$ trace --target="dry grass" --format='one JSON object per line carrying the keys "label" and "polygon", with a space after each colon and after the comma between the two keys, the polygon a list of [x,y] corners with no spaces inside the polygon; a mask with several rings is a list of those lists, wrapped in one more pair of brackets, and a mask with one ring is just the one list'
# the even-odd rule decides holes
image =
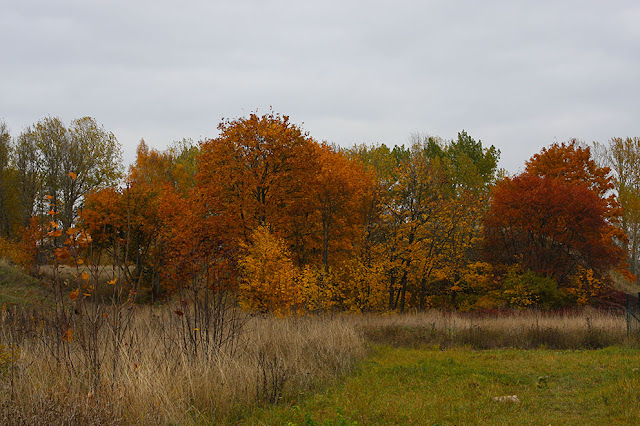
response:
{"label": "dry grass", "polygon": [[[196,354],[184,350],[180,340],[185,338],[178,322],[170,320],[175,314],[166,308],[140,308],[117,355],[108,348],[108,333],[104,331],[104,355],[99,382],[91,381],[82,363],[82,348],[78,342],[65,343],[72,352],[71,361],[76,364],[74,370],[56,363],[52,352],[54,345],[35,335],[11,336],[9,314],[4,315],[3,339],[6,348],[15,340],[19,340],[20,354],[18,361],[5,363],[0,394],[0,424],[165,424],[232,423],[258,405],[277,402],[298,395],[349,371],[354,364],[365,355],[365,344],[353,327],[340,318],[298,318],[284,319],[261,317],[248,318],[241,332],[223,346]],[[118,368],[111,368],[115,360]]]}
{"label": "dry grass", "polygon": [[626,293],[637,294],[640,290],[640,284],[637,280],[631,281],[626,277],[615,271],[612,271],[610,275],[613,282],[614,288],[615,288]]}
{"label": "dry grass", "polygon": [[430,311],[418,314],[353,316],[351,322],[361,330],[366,338],[374,343],[408,347],[439,346],[443,348],[459,346],[468,346],[475,349],[511,348],[532,349],[544,348],[555,349],[591,349],[617,345],[636,344],[638,339],[634,334],[628,338],[625,313],[619,312],[609,312],[586,309],[578,312],[550,313],[535,311],[511,312],[507,314],[479,315],[437,311]]}

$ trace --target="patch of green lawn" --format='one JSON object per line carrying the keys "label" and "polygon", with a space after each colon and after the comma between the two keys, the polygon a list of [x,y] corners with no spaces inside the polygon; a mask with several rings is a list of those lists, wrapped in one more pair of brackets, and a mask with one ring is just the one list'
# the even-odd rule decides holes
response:
{"label": "patch of green lawn", "polygon": [[[352,375],[336,386],[296,402],[257,410],[245,421],[249,424],[349,425],[354,424],[541,424],[636,424],[640,418],[640,350],[622,348],[570,351],[532,350],[498,350],[474,351],[466,349],[422,350],[382,347]],[[521,403],[497,402],[492,398],[516,394]]]}
{"label": "patch of green lawn", "polygon": [[0,305],[16,305],[31,306],[41,302],[44,296],[43,292],[36,279],[21,271],[4,260],[0,259]]}

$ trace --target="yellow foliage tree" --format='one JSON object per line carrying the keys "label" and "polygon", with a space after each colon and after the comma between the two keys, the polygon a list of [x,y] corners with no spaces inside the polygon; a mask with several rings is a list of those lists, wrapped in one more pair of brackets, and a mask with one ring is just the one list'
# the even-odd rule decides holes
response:
{"label": "yellow foliage tree", "polygon": [[575,274],[570,279],[570,285],[567,289],[567,293],[575,297],[578,304],[581,305],[587,305],[593,300],[605,296],[610,288],[610,284],[607,279],[602,277],[595,273],[593,269],[589,269],[579,266]]}
{"label": "yellow foliage tree", "polygon": [[340,280],[343,284],[344,290],[342,291],[343,303],[347,309],[357,312],[368,311],[381,311],[386,309],[388,301],[387,275],[385,273],[387,266],[384,262],[373,262],[369,265],[359,256],[344,263],[342,270],[343,274]]}
{"label": "yellow foliage tree", "polygon": [[284,241],[271,233],[267,225],[261,225],[251,235],[250,244],[242,244],[246,254],[240,258],[239,265],[242,271],[243,277],[239,287],[239,295],[242,305],[248,309],[261,312],[271,312],[280,316],[285,316],[299,312],[303,301],[299,281],[299,272],[293,263],[290,253]]}
{"label": "yellow foliage tree", "polygon": [[321,311],[326,311],[336,306],[338,300],[343,300],[341,289],[342,283],[332,269],[325,271],[323,268],[306,265],[300,272],[297,280],[301,294],[302,303],[305,309],[310,312]]}

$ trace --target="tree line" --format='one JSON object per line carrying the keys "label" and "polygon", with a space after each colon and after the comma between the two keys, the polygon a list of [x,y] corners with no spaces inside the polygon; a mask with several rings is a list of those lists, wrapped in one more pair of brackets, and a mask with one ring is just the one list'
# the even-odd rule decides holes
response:
{"label": "tree line", "polygon": [[247,309],[284,315],[321,310],[384,311],[438,308],[469,310],[538,307],[547,308],[616,302],[612,272],[631,278],[638,270],[638,237],[640,218],[640,179],[637,172],[640,138],[612,139],[608,145],[587,146],[576,141],[552,144],[530,159],[523,172],[509,177],[497,168],[500,152],[493,146],[486,147],[462,130],[453,141],[414,134],[408,146],[364,145],[342,148],[317,141],[283,116],[273,112],[221,121],[219,137],[195,144],[185,140],[164,151],[153,150],[141,141],[134,164],[124,174],[120,148],[114,136],[90,118],[75,119],[67,129],[59,119],[47,117],[12,139],[5,125],[1,128],[0,159],[0,250],[26,265],[45,261],[57,263],[77,262],[79,250],[88,253],[88,261],[122,266],[117,277],[156,301],[186,287],[229,292]]}

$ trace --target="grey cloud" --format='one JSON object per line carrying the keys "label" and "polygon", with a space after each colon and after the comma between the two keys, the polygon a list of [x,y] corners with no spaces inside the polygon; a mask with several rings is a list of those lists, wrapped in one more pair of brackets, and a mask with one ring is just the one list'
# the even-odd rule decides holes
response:
{"label": "grey cloud", "polygon": [[349,145],[360,142],[393,144],[406,142],[412,132],[417,131],[452,139],[462,128],[486,144],[494,144],[503,151],[502,166],[514,171],[546,143],[575,137],[604,140],[617,135],[640,135],[637,76],[640,70],[640,8],[632,1],[603,2],[597,1],[376,1],[184,1],[37,1],[5,2],[0,20],[0,36],[5,40],[0,71],[0,117],[4,117],[14,133],[46,115],[58,115],[66,121],[89,114],[115,133],[125,148],[127,160],[131,161],[140,137],[159,149],[176,139],[214,137],[219,119],[270,108],[288,115],[318,139]]}

